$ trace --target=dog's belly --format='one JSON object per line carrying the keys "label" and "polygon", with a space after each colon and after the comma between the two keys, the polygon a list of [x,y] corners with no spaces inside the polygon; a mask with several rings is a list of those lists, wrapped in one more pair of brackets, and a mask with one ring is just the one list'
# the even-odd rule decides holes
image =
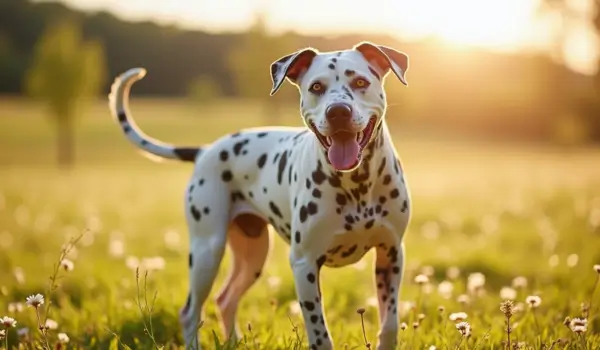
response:
{"label": "dog's belly", "polygon": [[325,265],[329,267],[341,267],[356,263],[372,248],[378,246],[386,246],[390,244],[390,232],[384,227],[379,228],[359,231],[353,231],[336,234],[326,253],[326,260]]}

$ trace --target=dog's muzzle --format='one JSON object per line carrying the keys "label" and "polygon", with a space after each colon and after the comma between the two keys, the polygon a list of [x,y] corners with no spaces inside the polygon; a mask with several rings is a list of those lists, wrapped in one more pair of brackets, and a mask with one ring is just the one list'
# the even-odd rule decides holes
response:
{"label": "dog's muzzle", "polygon": [[377,120],[376,116],[372,116],[364,129],[358,131],[352,123],[353,111],[351,106],[345,103],[335,103],[327,107],[325,116],[328,123],[330,132],[328,136],[322,135],[312,123],[311,127],[322,145],[327,151],[327,156],[330,164],[339,171],[345,171],[353,169],[360,163],[363,151],[371,139],[375,126]]}

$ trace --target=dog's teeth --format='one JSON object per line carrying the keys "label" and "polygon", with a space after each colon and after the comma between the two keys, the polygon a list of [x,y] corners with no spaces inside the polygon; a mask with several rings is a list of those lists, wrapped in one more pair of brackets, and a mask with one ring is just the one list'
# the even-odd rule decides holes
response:
{"label": "dog's teeth", "polygon": [[332,143],[332,138],[330,137],[328,137],[326,138],[328,145],[331,145]]}

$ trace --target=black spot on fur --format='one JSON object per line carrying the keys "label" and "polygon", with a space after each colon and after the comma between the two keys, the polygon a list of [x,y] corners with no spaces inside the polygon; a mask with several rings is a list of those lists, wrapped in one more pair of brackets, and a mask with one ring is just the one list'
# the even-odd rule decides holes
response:
{"label": "black spot on fur", "polygon": [[317,213],[318,209],[317,204],[311,201],[307,204],[307,210],[309,215],[314,215]]}
{"label": "black spot on fur", "polygon": [[377,176],[379,177],[381,176],[386,164],[386,158],[385,156],[382,160],[382,161],[379,167],[377,172]]}
{"label": "black spot on fur", "polygon": [[239,191],[233,191],[231,194],[231,198],[232,202],[236,202],[238,200],[242,201],[245,200],[245,197],[243,193]]}
{"label": "black spot on fur", "polygon": [[280,184],[282,184],[283,173],[287,164],[287,159],[288,153],[287,151],[282,154],[282,155],[278,165],[278,173],[277,177],[279,185]]}
{"label": "black spot on fur", "polygon": [[203,211],[205,215],[208,215],[210,211],[209,207],[204,207]]}
{"label": "black spot on fur", "polygon": [[391,176],[390,174],[386,174],[383,179],[383,185],[388,185],[391,181]]}
{"label": "black spot on fur", "polygon": [[337,204],[341,205],[342,206],[346,204],[347,203],[346,196],[344,194],[340,193],[339,192],[336,196],[336,200]]}
{"label": "black spot on fur", "polygon": [[199,210],[193,205],[192,205],[190,209],[190,211],[193,217],[196,221],[199,221],[201,217],[201,214]]}
{"label": "black spot on fur", "polygon": [[309,273],[307,276],[307,280],[311,283],[314,283],[316,279],[315,275],[313,273]]}
{"label": "black spot on fur", "polygon": [[313,302],[309,301],[305,301],[303,304],[305,308],[309,311],[313,311],[315,308],[315,306]]}
{"label": "black spot on fur", "polygon": [[379,198],[379,202],[380,204],[384,204],[387,200],[388,199],[384,196],[380,196]]}
{"label": "black spot on fur", "polygon": [[222,177],[221,175],[223,181],[228,182],[232,180],[233,176],[233,175],[230,170],[225,170],[224,172],[223,170]]}
{"label": "black spot on fur", "polygon": [[283,218],[283,216],[280,210],[274,202],[270,201],[269,204],[269,206],[271,210],[274,214],[280,218]]}
{"label": "black spot on fur", "polygon": [[189,253],[188,262],[189,268],[192,268],[193,264],[193,258],[192,253]]}
{"label": "black spot on fur", "polygon": [[[318,322],[318,316],[316,315],[311,315],[310,318],[311,322],[314,324]],[[316,345],[315,348],[316,350]]]}
{"label": "black spot on fur", "polygon": [[400,270],[401,269],[397,266],[394,266],[392,269],[393,273],[395,274],[399,274]]}
{"label": "black spot on fur", "polygon": [[307,210],[308,209],[304,206],[301,206],[299,213],[299,218],[301,223],[304,223],[306,220],[308,215]]}
{"label": "black spot on fur", "polygon": [[397,188],[393,190],[390,193],[390,197],[393,199],[398,197],[399,195],[399,191]]}
{"label": "black spot on fur", "polygon": [[321,192],[318,188],[314,188],[316,189],[313,189],[312,193],[313,197],[317,198],[321,198],[322,193]]}
{"label": "black spot on fur", "polygon": [[369,220],[365,225],[365,229],[369,229],[373,227],[374,223],[374,220]]}
{"label": "black spot on fur", "polygon": [[402,213],[406,212],[406,211],[408,208],[408,201],[406,200],[404,200],[402,206],[401,211]]}
{"label": "black spot on fur", "polygon": [[346,251],[341,253],[342,258],[345,258],[351,256],[357,249],[358,248],[357,245],[353,245]]}
{"label": "black spot on fur", "polygon": [[311,185],[310,179],[307,178],[306,181],[306,188],[309,189],[310,189]]}
{"label": "black spot on fur", "polygon": [[223,161],[227,161],[229,156],[229,154],[226,150],[222,150],[220,153],[220,160]]}
{"label": "black spot on fur", "polygon": [[321,256],[317,259],[316,264],[319,269],[322,267],[326,260],[326,257],[327,256],[323,255]]}
{"label": "black spot on fur", "polygon": [[330,60],[334,63],[338,62],[337,61],[337,58],[333,58]]}
{"label": "black spot on fur", "polygon": [[296,231],[295,234],[295,241],[296,243],[300,243],[301,241],[301,235],[299,231]]}
{"label": "black spot on fur", "polygon": [[350,214],[346,215],[345,218],[346,222],[351,223],[349,224],[353,224],[355,221],[352,215]]}
{"label": "black spot on fur", "polygon": [[202,186],[204,183],[204,179],[200,179],[198,183],[199,186]]}
{"label": "black spot on fur", "polygon": [[384,99],[384,95],[383,94],[379,94],[379,97],[382,99]]}
{"label": "black spot on fur", "polygon": [[127,116],[125,111],[119,111],[117,115],[118,120],[122,123],[123,122],[127,121]]}
{"label": "black spot on fur", "polygon": [[351,77],[355,75],[357,73],[354,70],[346,69],[344,73],[347,77]]}
{"label": "black spot on fur", "polygon": [[238,142],[234,144],[233,150],[235,155],[238,156],[242,150],[243,146],[244,146],[249,143],[249,139],[245,139],[243,140]]}
{"label": "black spot on fur", "polygon": [[195,162],[197,156],[200,150],[199,148],[183,147],[178,147],[173,150],[174,153],[180,160],[190,162]]}
{"label": "black spot on fur", "polygon": [[259,170],[260,168],[261,170],[263,166],[264,167],[267,160],[267,154],[265,153],[259,157],[257,162]]}
{"label": "black spot on fur", "polygon": [[332,63],[331,62],[328,66],[328,68],[333,70],[334,68],[335,70],[335,65]]}
{"label": "black spot on fur", "polygon": [[257,136],[258,138],[262,138],[268,135],[268,133],[266,132],[260,132],[262,133],[258,133]]}

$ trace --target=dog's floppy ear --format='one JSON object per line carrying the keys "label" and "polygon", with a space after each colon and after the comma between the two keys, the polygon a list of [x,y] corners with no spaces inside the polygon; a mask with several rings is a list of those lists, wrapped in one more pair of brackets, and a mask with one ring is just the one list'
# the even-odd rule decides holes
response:
{"label": "dog's floppy ear", "polygon": [[409,66],[409,59],[407,54],[385,46],[377,45],[367,42],[361,42],[353,48],[361,53],[369,63],[376,65],[385,75],[391,70],[404,85],[408,85],[405,78],[405,74]]}
{"label": "dog's floppy ear", "polygon": [[306,48],[285,56],[272,63],[270,68],[273,85],[270,95],[274,95],[278,90],[287,77],[292,83],[296,84],[299,78],[309,67],[312,62],[313,58],[317,55],[317,51],[311,48]]}

